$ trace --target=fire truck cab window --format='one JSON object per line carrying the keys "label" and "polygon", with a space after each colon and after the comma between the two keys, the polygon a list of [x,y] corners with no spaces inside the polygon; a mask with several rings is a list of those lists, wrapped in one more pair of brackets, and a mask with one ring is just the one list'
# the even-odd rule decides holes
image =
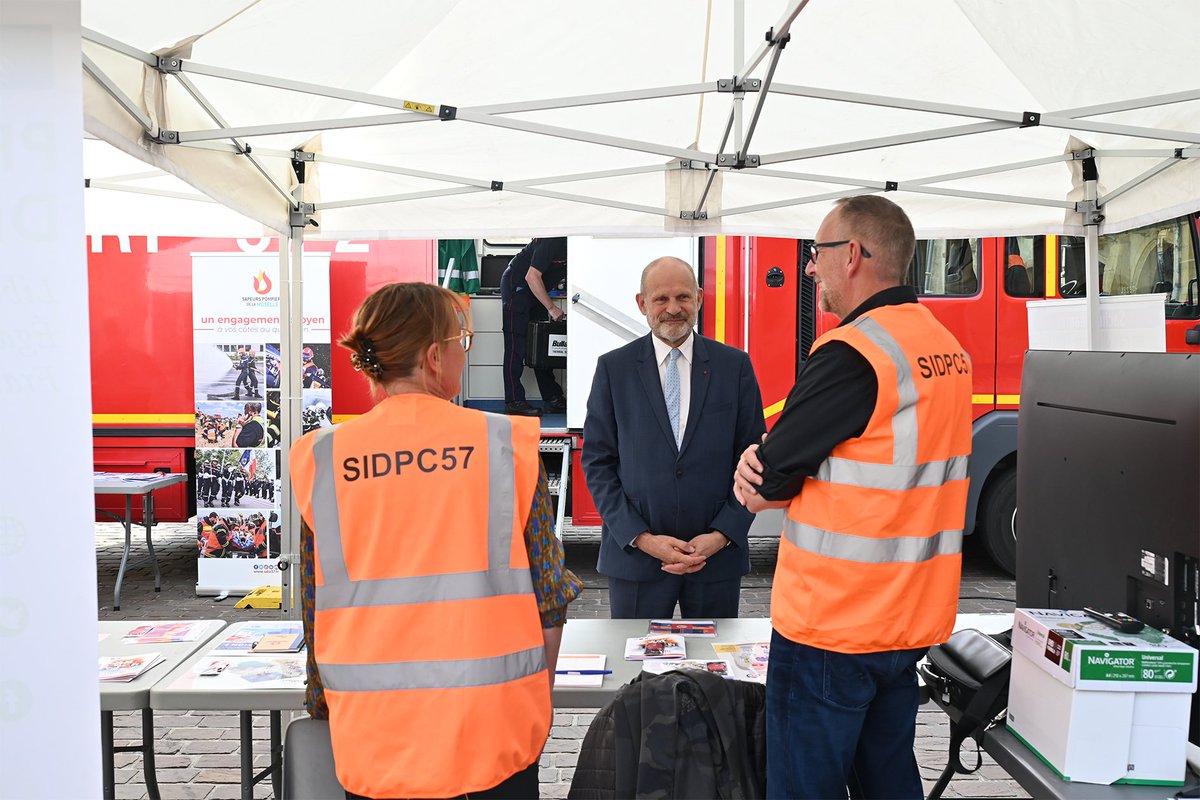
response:
{"label": "fire truck cab window", "polygon": [[977,294],[978,288],[978,273],[976,267],[978,252],[978,240],[960,239],[937,239],[933,240],[918,240],[913,260],[909,272],[909,282],[921,296],[960,296]]}
{"label": "fire truck cab window", "polygon": [[1042,297],[1044,293],[1045,271],[1045,237],[1010,237],[1005,240],[1005,258],[1003,278],[1004,291],[1009,297],[1026,298]]}
{"label": "fire truck cab window", "polygon": [[[1196,227],[1194,214],[1128,231],[1101,236],[1098,245],[1099,270],[1102,295],[1166,294],[1166,317],[1170,319],[1200,319],[1200,291],[1197,286]],[[1060,237],[1059,293],[1064,297],[1083,296],[1085,257],[1084,242],[1081,237]]]}

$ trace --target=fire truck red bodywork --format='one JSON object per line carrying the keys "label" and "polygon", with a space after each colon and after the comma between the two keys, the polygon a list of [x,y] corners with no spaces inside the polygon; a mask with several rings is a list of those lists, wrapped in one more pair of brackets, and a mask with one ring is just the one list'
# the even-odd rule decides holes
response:
{"label": "fire truck red bodywork", "polygon": [[[189,474],[193,480],[155,492],[156,516],[163,521],[185,521],[194,511],[194,469],[191,452],[195,445],[192,325],[192,253],[259,251],[257,243],[234,239],[145,237],[105,237],[94,243],[89,236],[88,249],[94,455],[96,470],[144,472],[159,470]],[[363,298],[380,285],[401,280],[431,280],[436,273],[436,242],[430,240],[346,242],[312,240],[304,244],[305,253],[330,252],[330,307],[334,342]],[[333,380],[334,416],[364,413],[372,404],[365,380]],[[352,373],[346,351],[333,347],[331,368],[335,377]],[[120,512],[121,497],[98,497],[101,507]],[[271,239],[264,252],[278,253],[278,239]]]}

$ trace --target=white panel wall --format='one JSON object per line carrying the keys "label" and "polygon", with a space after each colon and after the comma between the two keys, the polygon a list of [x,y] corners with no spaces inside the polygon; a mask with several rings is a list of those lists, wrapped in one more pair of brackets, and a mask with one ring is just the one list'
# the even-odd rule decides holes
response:
{"label": "white panel wall", "polygon": [[[641,272],[648,263],[661,256],[675,256],[696,267],[698,241],[693,238],[608,238],[570,237],[568,241],[568,299],[573,299],[577,293],[596,298],[638,324],[641,334],[649,331],[636,303]],[[567,308],[569,354],[566,386],[568,401],[567,426],[572,429],[582,429],[586,415],[586,406],[597,359],[603,354],[630,341],[630,336],[623,337],[596,321],[595,317],[571,304]]]}
{"label": "white panel wall", "polygon": [[82,112],[79,0],[5,1],[0,16],[0,169],[0,338],[5,378],[0,397],[0,641],[0,796],[7,798],[80,798],[101,796],[96,604],[96,571],[93,519],[89,341],[80,131]]}

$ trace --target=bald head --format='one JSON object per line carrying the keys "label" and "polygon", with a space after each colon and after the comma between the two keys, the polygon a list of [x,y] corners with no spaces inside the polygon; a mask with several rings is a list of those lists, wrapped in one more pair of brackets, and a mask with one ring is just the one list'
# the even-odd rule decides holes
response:
{"label": "bald head", "polygon": [[672,256],[663,256],[652,261],[642,270],[639,291],[643,296],[646,292],[648,283],[652,278],[656,279],[668,276],[671,280],[687,279],[693,289],[698,289],[698,284],[694,273],[691,267],[687,262]]}
{"label": "bald head", "polygon": [[680,259],[668,256],[656,259],[646,266],[641,277],[640,291],[636,298],[640,311],[647,317],[647,322],[655,336],[673,347],[677,346],[687,339],[695,325],[702,298],[702,294],[690,265]]}
{"label": "bald head", "polygon": [[915,250],[915,238],[912,224],[902,208],[888,199],[878,195],[862,195],[836,200],[834,213],[839,234],[838,239],[859,239],[872,255],[874,262],[871,266],[880,278],[898,284],[903,284]]}

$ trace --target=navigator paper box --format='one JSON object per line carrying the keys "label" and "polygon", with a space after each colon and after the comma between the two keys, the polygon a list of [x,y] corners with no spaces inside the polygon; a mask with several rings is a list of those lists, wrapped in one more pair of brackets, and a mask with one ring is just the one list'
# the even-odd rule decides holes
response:
{"label": "navigator paper box", "polygon": [[1066,780],[1092,783],[1127,783],[1182,784],[1185,779],[1187,734],[1191,694],[1197,687],[1197,651],[1149,626],[1136,634],[1122,633],[1076,610],[1016,609],[1012,634],[1013,660],[1007,727]]}

